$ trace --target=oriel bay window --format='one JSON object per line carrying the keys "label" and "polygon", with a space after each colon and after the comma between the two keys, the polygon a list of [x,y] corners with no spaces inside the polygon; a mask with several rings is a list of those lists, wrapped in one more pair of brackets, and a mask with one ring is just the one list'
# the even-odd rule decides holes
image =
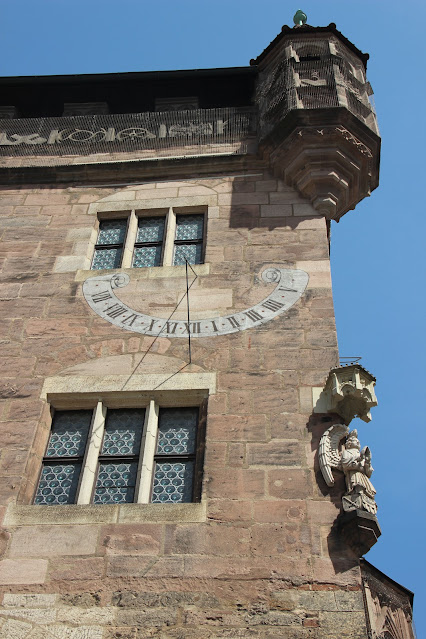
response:
{"label": "oriel bay window", "polygon": [[178,503],[200,501],[205,417],[205,405],[173,408],[159,406],[153,399],[146,408],[109,408],[102,402],[98,402],[94,410],[59,410],[54,413],[52,426],[34,500],[35,505],[149,503]]}
{"label": "oriel bay window", "polygon": [[204,262],[206,224],[204,211],[199,209],[171,208],[167,210],[133,211],[121,218],[100,220],[98,237],[92,263],[92,269],[138,268],[160,266],[182,265],[187,261],[191,264],[200,264]]}

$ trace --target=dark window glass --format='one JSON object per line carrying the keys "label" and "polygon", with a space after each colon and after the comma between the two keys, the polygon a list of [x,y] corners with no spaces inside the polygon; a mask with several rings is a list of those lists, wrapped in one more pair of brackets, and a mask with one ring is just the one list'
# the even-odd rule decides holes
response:
{"label": "dark window glass", "polygon": [[139,217],[138,222],[138,229],[133,258],[133,267],[143,267],[160,266],[162,262],[162,256],[165,225],[166,217],[150,217],[152,218]]}
{"label": "dark window glass", "polygon": [[34,503],[39,505],[66,504],[75,502],[77,488],[92,416],[92,411],[59,411],[55,414]]}
{"label": "dark window glass", "polygon": [[204,227],[204,215],[200,214],[195,215],[178,215],[176,218],[176,230],[174,254],[173,261],[173,265],[178,265],[185,264],[187,260],[191,264],[200,264],[202,262]]}
{"label": "dark window glass", "polygon": [[127,219],[119,219],[117,220],[109,220],[101,221],[99,231],[97,243],[95,247],[95,252],[92,264],[92,270],[120,268],[121,263],[124,243],[126,234],[127,224]]}
{"label": "dark window glass", "polygon": [[160,410],[159,418],[157,448],[154,460],[155,462],[152,498],[152,503],[168,503],[191,502],[193,494],[196,442],[199,409],[198,408],[165,408]]}
{"label": "dark window glass", "polygon": [[107,413],[103,443],[99,459],[99,467],[94,496],[94,504],[133,502],[135,498],[135,490],[139,455],[145,416],[145,409],[110,409]]}

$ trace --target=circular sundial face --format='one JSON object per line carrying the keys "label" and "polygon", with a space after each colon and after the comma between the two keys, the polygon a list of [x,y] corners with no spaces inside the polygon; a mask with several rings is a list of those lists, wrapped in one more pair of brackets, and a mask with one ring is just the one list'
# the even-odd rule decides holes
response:
{"label": "circular sundial face", "polygon": [[[83,293],[87,302],[94,312],[102,318],[120,328],[133,332],[151,336],[160,336],[170,338],[195,337],[199,338],[230,334],[262,325],[288,310],[299,300],[306,288],[309,278],[308,274],[303,270],[274,267],[263,270],[261,277],[266,284],[277,284],[272,292],[252,307],[224,316],[198,319],[191,316],[189,321],[168,319],[152,316],[132,309],[115,295],[116,290],[127,286],[130,281],[129,275],[123,273],[90,277],[83,283]],[[261,297],[261,288],[259,288],[259,297]]]}

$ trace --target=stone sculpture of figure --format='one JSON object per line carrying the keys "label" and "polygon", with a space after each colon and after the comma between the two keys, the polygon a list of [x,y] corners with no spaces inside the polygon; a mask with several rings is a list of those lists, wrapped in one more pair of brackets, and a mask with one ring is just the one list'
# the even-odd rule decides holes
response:
{"label": "stone sculpture of figure", "polygon": [[[332,467],[344,472],[346,481],[347,491],[342,500],[342,504],[345,511],[358,510],[364,510],[376,515],[377,507],[375,500],[376,492],[370,480],[373,470],[371,463],[371,452],[367,446],[361,450],[357,430],[349,431],[348,427],[341,424],[337,424],[329,428],[321,438],[319,450],[319,460],[322,473],[328,486],[334,486],[334,478],[332,474]],[[343,438],[346,442],[341,445]]]}

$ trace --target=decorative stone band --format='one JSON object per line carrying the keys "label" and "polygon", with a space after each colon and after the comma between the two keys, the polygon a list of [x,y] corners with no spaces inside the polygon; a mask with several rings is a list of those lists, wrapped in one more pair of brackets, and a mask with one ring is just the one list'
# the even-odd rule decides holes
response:
{"label": "decorative stone band", "polygon": [[262,280],[266,283],[276,283],[277,285],[270,295],[257,304],[245,310],[228,315],[209,319],[199,319],[191,318],[189,322],[155,317],[138,312],[128,306],[116,297],[114,289],[126,287],[130,280],[127,274],[116,274],[90,277],[83,283],[83,294],[88,304],[100,317],[122,329],[151,336],[161,336],[170,338],[207,337],[229,334],[262,325],[291,308],[299,300],[307,286],[309,278],[308,274],[301,270],[275,268],[267,268],[262,274]]}

